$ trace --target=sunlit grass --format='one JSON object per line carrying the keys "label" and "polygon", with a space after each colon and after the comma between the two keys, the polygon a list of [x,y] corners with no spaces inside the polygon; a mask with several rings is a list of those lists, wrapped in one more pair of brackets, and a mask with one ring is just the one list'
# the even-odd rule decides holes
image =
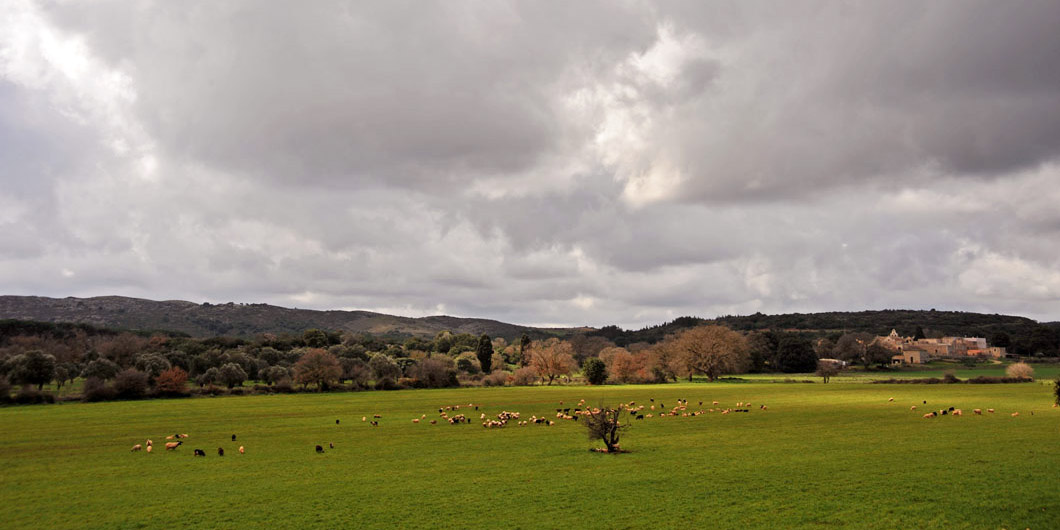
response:
{"label": "sunlit grass", "polygon": [[[787,384],[752,382],[647,386],[496,388],[235,397],[0,408],[0,461],[2,465],[0,521],[5,528],[260,527],[419,527],[423,528],[512,527],[584,528],[669,527],[781,528],[830,525],[873,528],[1054,528],[1060,526],[1060,497],[1055,493],[1060,457],[1056,449],[1060,410],[1052,408],[1050,388],[1044,384],[944,385]],[[579,423],[483,430],[477,414],[510,410],[554,417],[556,408],[572,407],[583,397],[589,405],[625,402],[674,406],[678,398],[689,399],[690,409],[733,407],[738,402],[752,402],[751,412],[635,420],[621,442],[628,455],[594,454]],[[427,424],[441,406],[460,404],[474,419],[472,425]],[[189,432],[188,442],[174,453],[162,450],[165,434]],[[965,417],[920,418],[925,409],[962,407]],[[153,454],[131,453],[129,448],[151,436],[158,447]],[[374,429],[359,420],[380,413],[382,426]],[[319,456],[313,446],[332,442],[336,447]],[[973,408],[996,408],[997,414],[970,415]],[[207,458],[192,457],[192,448],[206,449]],[[227,457],[216,457],[217,446],[225,447]]]}

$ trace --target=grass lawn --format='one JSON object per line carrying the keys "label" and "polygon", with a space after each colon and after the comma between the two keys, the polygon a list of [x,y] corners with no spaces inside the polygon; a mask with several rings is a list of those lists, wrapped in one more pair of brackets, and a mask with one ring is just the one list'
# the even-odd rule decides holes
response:
{"label": "grass lawn", "polygon": [[[775,528],[837,526],[867,528],[1060,528],[1060,450],[1060,409],[1051,408],[1051,387],[1045,384],[953,385],[782,384],[762,382],[637,386],[494,388],[230,397],[0,408],[0,528],[277,527],[566,528]],[[590,406],[632,400],[674,406],[678,397],[690,400],[689,410],[710,408],[715,399],[725,408],[750,400],[752,412],[633,420],[621,443],[630,453],[618,455],[591,453],[582,425],[564,420],[552,427],[534,426],[484,430],[477,415],[505,410],[554,417],[556,408],[572,407],[583,397]],[[474,419],[472,425],[428,424],[441,406],[459,404]],[[964,417],[920,418],[927,409],[953,406],[964,409]],[[176,452],[163,451],[165,436],[179,431],[191,436]],[[128,450],[150,436],[157,446],[153,454]],[[383,415],[378,428],[360,421],[374,414]],[[971,415],[972,408],[996,408],[997,414]],[[192,457],[193,448],[206,449],[207,458]],[[314,445],[336,446],[316,455]],[[467,403],[479,404],[480,411],[466,410]]]}

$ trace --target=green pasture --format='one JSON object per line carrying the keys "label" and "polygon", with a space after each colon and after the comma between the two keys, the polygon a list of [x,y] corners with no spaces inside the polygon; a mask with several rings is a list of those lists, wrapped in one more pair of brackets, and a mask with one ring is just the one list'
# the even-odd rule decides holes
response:
{"label": "green pasture", "polygon": [[[1060,528],[1060,409],[1051,408],[1051,387],[1045,384],[947,385],[787,384],[763,381],[738,384],[702,383],[649,386],[474,388],[443,390],[251,396],[0,408],[0,528],[648,528]],[[563,420],[554,425],[483,429],[477,415],[505,410],[554,418],[556,408],[634,401],[651,406],[650,398],[670,409],[680,397],[690,401],[689,410],[730,407],[749,401],[751,412],[633,420],[621,443],[630,453],[615,455],[592,453],[581,424]],[[471,425],[428,424],[442,406],[457,405],[474,418]],[[924,411],[952,406],[964,409],[964,417],[921,418]],[[164,452],[165,435],[179,432],[191,435],[178,451]],[[156,442],[153,454],[129,451],[148,437]],[[381,414],[379,428],[360,421]],[[206,450],[207,458],[192,457],[194,447]],[[316,455],[314,445],[336,446]]]}

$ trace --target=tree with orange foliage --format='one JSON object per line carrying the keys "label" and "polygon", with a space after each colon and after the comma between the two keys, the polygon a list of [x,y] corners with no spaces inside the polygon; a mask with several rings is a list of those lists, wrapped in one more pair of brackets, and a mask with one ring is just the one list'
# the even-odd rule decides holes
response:
{"label": "tree with orange foliage", "polygon": [[574,359],[572,346],[567,342],[554,338],[544,341],[534,341],[529,349],[530,359],[530,367],[534,369],[540,377],[547,378],[549,386],[558,376],[570,374],[576,365]]}
{"label": "tree with orange foliage", "polygon": [[695,373],[706,375],[711,382],[724,374],[737,372],[745,368],[749,360],[749,352],[746,339],[741,334],[723,326],[710,325],[691,328],[666,341],[672,349],[671,366],[676,374],[688,376],[690,381]]}
{"label": "tree with orange foliage", "polygon": [[320,348],[311,348],[306,351],[301,358],[294,366],[295,380],[305,386],[311,383],[316,383],[320,389],[326,389],[329,383],[338,380],[343,374],[342,367],[339,361],[335,356]]}
{"label": "tree with orange foliage", "polygon": [[157,375],[155,382],[155,387],[158,392],[164,394],[181,394],[186,393],[188,374],[184,370],[179,367],[173,367]]}

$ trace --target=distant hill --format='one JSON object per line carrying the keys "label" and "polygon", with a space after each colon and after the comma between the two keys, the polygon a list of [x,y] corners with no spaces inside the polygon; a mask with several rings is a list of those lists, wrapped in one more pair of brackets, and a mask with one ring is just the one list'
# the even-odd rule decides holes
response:
{"label": "distant hill", "polygon": [[578,332],[578,328],[533,328],[484,319],[437,316],[411,318],[364,311],[324,311],[286,308],[264,304],[198,304],[186,301],[158,301],[116,296],[84,298],[54,298],[27,296],[0,296],[0,318],[33,321],[82,323],[100,327],[134,330],[163,330],[185,333],[193,337],[205,337],[221,335],[238,336],[251,336],[263,333],[285,333],[300,334],[307,329],[315,328],[333,331],[365,332],[377,335],[432,337],[441,331],[489,335],[514,340],[526,333],[536,340],[553,336],[566,337]]}

